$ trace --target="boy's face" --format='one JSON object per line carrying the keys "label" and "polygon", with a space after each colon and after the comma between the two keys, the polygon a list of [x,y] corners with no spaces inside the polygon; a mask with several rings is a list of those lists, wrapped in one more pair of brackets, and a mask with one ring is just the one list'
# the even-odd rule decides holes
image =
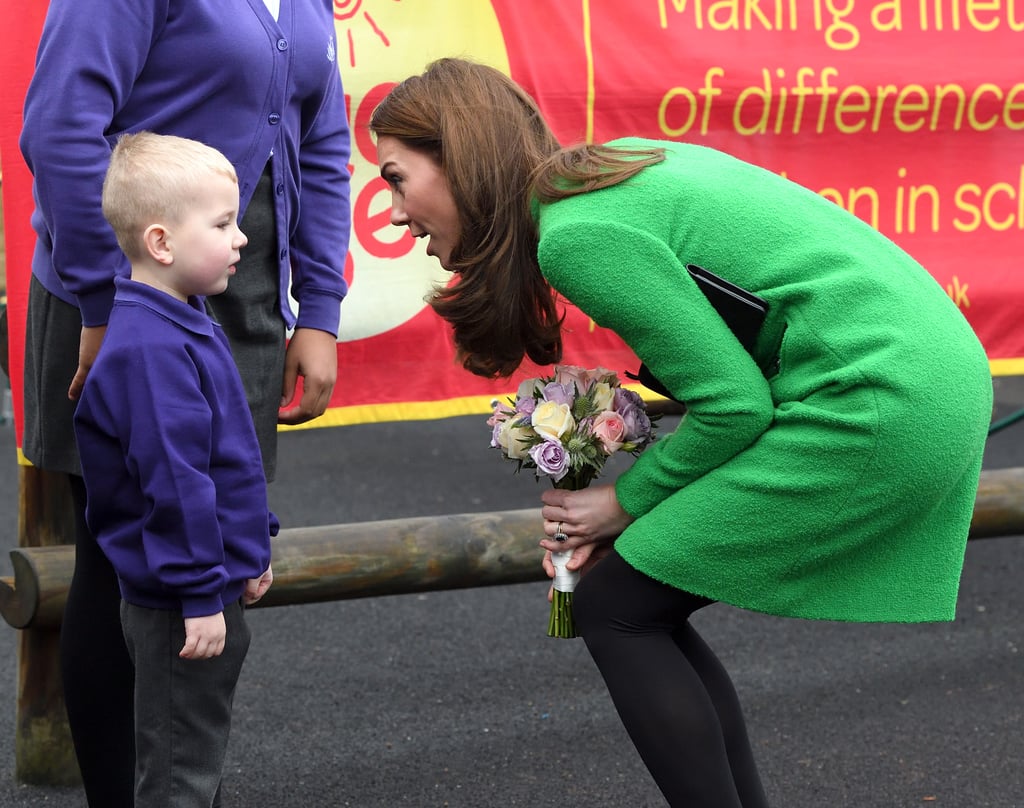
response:
{"label": "boy's face", "polygon": [[192,295],[205,296],[223,292],[227,287],[229,277],[235,273],[235,263],[240,259],[240,251],[247,243],[247,238],[237,225],[239,201],[237,184],[227,177],[217,173],[212,173],[197,196],[196,201],[181,220],[173,226],[169,234],[169,243],[173,252],[173,258],[162,280],[173,290],[185,298]]}

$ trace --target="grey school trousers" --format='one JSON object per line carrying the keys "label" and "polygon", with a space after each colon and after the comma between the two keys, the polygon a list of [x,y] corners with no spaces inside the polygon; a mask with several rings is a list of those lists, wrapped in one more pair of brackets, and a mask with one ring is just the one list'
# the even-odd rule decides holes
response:
{"label": "grey school trousers", "polygon": [[227,637],[222,655],[204,660],[184,660],[178,655],[184,644],[184,621],[180,612],[143,608],[122,601],[121,613],[125,639],[135,667],[135,725],[136,751],[135,808],[210,808],[216,804],[231,726],[233,697],[251,637],[240,602],[233,603],[224,609]]}

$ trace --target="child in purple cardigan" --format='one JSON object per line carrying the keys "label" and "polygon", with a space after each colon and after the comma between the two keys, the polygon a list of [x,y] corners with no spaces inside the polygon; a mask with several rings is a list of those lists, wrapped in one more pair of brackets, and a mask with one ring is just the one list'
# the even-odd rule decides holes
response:
{"label": "child in purple cardigan", "polygon": [[74,418],[87,494],[87,524],[116,571],[122,595],[122,627],[135,670],[136,808],[164,804],[173,792],[176,806],[211,806],[217,797],[230,729],[233,694],[250,641],[243,607],[260,599],[272,582],[270,536],[277,533],[277,520],[269,511],[260,449],[238,371],[221,328],[207,315],[202,298],[225,290],[246,240],[237,223],[239,196],[236,174],[230,162],[219,152],[196,141],[144,132],[121,137],[114,149],[103,190],[103,210],[132,266],[130,278],[117,278],[114,304],[101,350],[87,378]]}

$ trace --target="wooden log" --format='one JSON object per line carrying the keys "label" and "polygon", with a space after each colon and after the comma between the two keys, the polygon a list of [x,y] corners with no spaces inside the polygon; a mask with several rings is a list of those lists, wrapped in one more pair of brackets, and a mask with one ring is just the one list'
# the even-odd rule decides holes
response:
{"label": "wooden log", "polygon": [[60,626],[68,586],[74,570],[74,547],[70,545],[47,546],[20,548],[11,551],[10,556],[14,574],[13,580],[8,578],[0,579],[0,612],[13,628],[55,628]]}
{"label": "wooden log", "polygon": [[[263,607],[526,582],[542,580],[541,522],[538,509],[436,516],[287,529],[271,541],[275,583],[257,606]],[[74,562],[74,547],[64,545],[48,547],[19,547],[10,552],[15,579],[0,579],[0,609],[8,623],[16,628],[59,629]]]}
{"label": "wooden log", "polygon": [[[539,508],[488,513],[460,514],[287,529],[273,540],[275,582],[258,606],[266,607],[544,580],[539,543],[541,528]],[[65,546],[48,547],[21,547],[11,551],[15,580],[0,580],[0,612],[11,626],[53,630],[59,626],[73,565],[73,547]],[[970,533],[971,539],[1024,535],[1024,467],[983,471]]]}
{"label": "wooden log", "polygon": [[543,551],[538,545],[543,529],[538,509],[422,517],[285,530],[273,541],[274,584],[257,606],[273,606],[537,581],[545,578],[541,565]]}
{"label": "wooden log", "polygon": [[18,640],[18,686],[15,734],[15,778],[17,782],[36,785],[76,786],[81,780],[67,721],[57,650],[59,631],[35,628],[20,632]]}
{"label": "wooden log", "polygon": [[1024,467],[1015,467],[1002,469],[984,470],[982,473],[971,526],[970,537],[974,539],[1019,535],[1024,534]]}
{"label": "wooden log", "polygon": [[[32,467],[20,467],[19,472],[19,552],[30,556],[14,563],[16,579],[26,580],[26,572],[35,575],[35,585],[28,584],[25,593],[4,594],[0,601],[17,605],[18,619],[27,629],[19,636],[15,752],[15,778],[22,783],[45,785],[75,785],[81,782],[66,716],[59,662],[59,627],[73,565],[74,547],[67,545],[74,537],[73,510],[67,475],[51,473]],[[40,577],[37,558],[46,558],[49,573]]]}

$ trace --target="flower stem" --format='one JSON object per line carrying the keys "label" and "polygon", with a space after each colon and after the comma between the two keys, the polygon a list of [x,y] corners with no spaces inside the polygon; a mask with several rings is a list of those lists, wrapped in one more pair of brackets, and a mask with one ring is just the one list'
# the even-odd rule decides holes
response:
{"label": "flower stem", "polygon": [[548,632],[548,636],[562,638],[573,638],[577,636],[572,610],[573,592],[580,576],[578,571],[570,571],[565,568],[572,555],[572,551],[551,552],[551,561],[555,569]]}
{"label": "flower stem", "polygon": [[573,638],[577,637],[572,611],[573,592],[561,592],[556,589],[553,593],[548,630],[548,636],[558,638]]}

